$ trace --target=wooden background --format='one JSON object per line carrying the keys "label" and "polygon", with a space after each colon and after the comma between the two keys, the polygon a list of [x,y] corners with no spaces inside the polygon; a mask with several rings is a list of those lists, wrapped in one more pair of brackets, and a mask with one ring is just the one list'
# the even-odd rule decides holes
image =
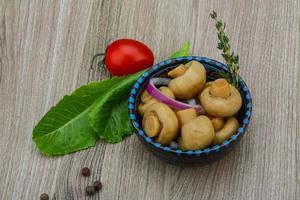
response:
{"label": "wooden background", "polygon": [[[40,194],[44,192],[48,193],[52,199],[66,200],[73,199],[85,199],[84,187],[99,178],[103,183],[103,190],[95,196],[87,199],[135,199],[139,200],[150,199],[193,199],[197,200],[212,199],[284,199],[293,200],[300,196],[300,116],[299,112],[300,90],[300,50],[300,0],[223,0],[124,0],[107,1],[87,0],[68,1],[38,0],[0,0],[0,200],[38,199]],[[104,51],[104,42],[100,35],[107,40],[126,37],[133,38],[143,41],[155,51],[156,61],[161,61],[180,47],[184,41],[191,41],[193,54],[210,57],[221,60],[220,53],[216,48],[217,40],[214,24],[210,19],[209,14],[214,8],[227,23],[233,49],[239,53],[241,64],[241,74],[248,84],[253,95],[254,105],[253,117],[247,133],[235,150],[222,160],[209,166],[198,168],[182,168],[169,165],[153,157],[133,135],[121,143],[112,146],[100,141],[96,147],[66,156],[49,158],[43,157],[37,150],[31,138],[32,128],[48,109],[62,97],[81,85],[110,75],[104,70],[98,71],[89,69],[92,55]],[[88,178],[80,177],[80,169],[88,165],[92,170],[92,176]]]}

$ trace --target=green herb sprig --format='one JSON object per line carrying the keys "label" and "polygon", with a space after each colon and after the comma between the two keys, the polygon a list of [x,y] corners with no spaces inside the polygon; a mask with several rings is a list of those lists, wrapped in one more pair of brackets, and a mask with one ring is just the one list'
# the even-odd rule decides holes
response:
{"label": "green herb sprig", "polygon": [[218,49],[222,50],[222,56],[226,63],[230,73],[220,72],[219,75],[237,88],[239,87],[239,81],[238,77],[239,67],[239,59],[238,55],[236,55],[231,51],[231,47],[229,43],[229,38],[226,36],[225,31],[226,23],[225,23],[219,19],[218,20],[217,14],[214,10],[210,15],[213,20],[215,20],[216,24],[217,25],[215,25],[218,31],[218,37],[219,41],[218,45]]}

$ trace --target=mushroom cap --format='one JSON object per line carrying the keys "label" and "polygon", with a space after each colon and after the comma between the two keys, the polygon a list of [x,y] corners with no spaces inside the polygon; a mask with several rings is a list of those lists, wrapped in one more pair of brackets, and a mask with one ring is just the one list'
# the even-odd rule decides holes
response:
{"label": "mushroom cap", "polygon": [[172,90],[166,86],[161,86],[159,89],[161,93],[170,98],[175,99],[175,96]]}
{"label": "mushroom cap", "polygon": [[140,103],[138,107],[138,110],[140,115],[144,115],[145,111],[146,113],[147,108],[148,108],[153,104],[157,102],[159,102],[154,98],[150,98],[152,99],[148,100],[144,103]]}
{"label": "mushroom cap", "polygon": [[191,61],[185,65],[189,68],[183,73],[184,74],[173,79],[169,82],[169,87],[174,93],[177,99],[189,99],[193,97],[200,92],[204,85],[205,85],[206,79],[206,71],[204,67],[200,62],[195,61]]}
{"label": "mushroom cap", "polygon": [[239,126],[239,124],[238,120],[234,117],[229,117],[226,121],[224,125],[220,130],[216,132],[216,135],[214,139],[214,144],[219,144],[228,139],[235,133]]}
{"label": "mushroom cap", "polygon": [[221,129],[223,127],[224,123],[224,119],[220,117],[212,117],[210,118],[213,125],[215,131],[217,131]]}
{"label": "mushroom cap", "polygon": [[213,96],[210,92],[210,90],[212,86],[207,87],[199,96],[200,101],[206,113],[212,116],[219,117],[227,117],[232,116],[238,112],[242,105],[242,100],[241,96],[239,92],[235,87],[230,84],[229,83],[229,88],[230,92],[229,96],[226,98],[219,97]]}
{"label": "mushroom cap", "polygon": [[199,93],[198,96],[200,96],[203,91],[207,88],[211,86],[212,82],[213,81],[207,81]]}
{"label": "mushroom cap", "polygon": [[202,115],[195,118],[188,122],[182,127],[181,132],[181,138],[179,142],[180,146],[183,150],[191,150],[202,149],[207,147],[212,144],[213,140],[214,140],[215,136],[214,128],[210,120],[207,116]]}
{"label": "mushroom cap", "polygon": [[145,103],[153,98],[148,92],[147,90],[144,90],[141,96],[141,102]]}
{"label": "mushroom cap", "polygon": [[[145,90],[142,94],[141,97],[141,102],[138,107],[139,114],[142,115],[145,113],[146,109],[154,103],[158,102],[158,100],[154,98]],[[161,93],[170,98],[176,99],[175,98],[174,94],[168,87],[164,86],[163,86],[158,89],[162,92]]]}
{"label": "mushroom cap", "polygon": [[206,82],[203,88],[203,90],[206,89],[206,88],[211,86],[213,81],[210,81]]}
{"label": "mushroom cap", "polygon": [[145,120],[143,124],[144,124],[144,129],[146,133],[149,137],[154,137],[158,135],[161,129],[161,125],[159,120],[157,116],[153,115],[149,115],[149,116],[145,118]]}
{"label": "mushroom cap", "polygon": [[[153,137],[153,135],[158,137],[157,141],[162,144],[165,145],[169,144],[170,142],[176,138],[178,132],[179,126],[178,120],[173,110],[163,103],[157,102],[148,107],[144,115],[143,120],[143,127],[146,133],[149,137]],[[157,118],[160,124],[160,126],[157,125],[157,122],[153,117]],[[154,122],[153,127],[150,128],[151,124],[146,124],[150,122]]]}

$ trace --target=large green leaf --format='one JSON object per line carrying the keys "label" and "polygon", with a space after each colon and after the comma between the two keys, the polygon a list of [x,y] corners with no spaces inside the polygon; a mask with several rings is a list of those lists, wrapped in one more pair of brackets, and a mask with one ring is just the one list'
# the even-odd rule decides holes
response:
{"label": "large green leaf", "polygon": [[[133,128],[131,125],[128,113],[128,99],[131,87],[138,78],[143,72],[138,73],[125,77],[114,78],[97,82],[93,82],[74,91],[70,96],[66,96],[56,105],[49,110],[34,128],[32,137],[38,148],[44,155],[61,155],[73,152],[93,146],[99,137],[110,143],[120,142],[124,137],[133,133]],[[172,57],[188,56],[189,44],[187,43],[183,45],[182,49],[175,53]]]}
{"label": "large green leaf", "polygon": [[90,124],[97,133],[100,138],[105,140],[110,143],[116,143],[121,141],[124,137],[133,133],[133,128],[130,122],[128,111],[128,99],[131,88],[135,82],[138,78],[143,72],[139,72],[135,74],[130,76],[129,76],[118,84],[110,88],[110,91],[105,93],[96,101],[95,101],[91,110],[89,113]]}
{"label": "large green leaf", "polygon": [[112,87],[116,85],[127,77],[122,77],[120,78],[114,78],[97,82],[93,82],[85,86],[83,86],[74,91],[70,96],[66,96],[55,106],[51,108],[35,127],[33,131],[33,138],[39,150],[45,155],[60,155],[69,153],[95,145],[98,138],[97,135],[90,126],[88,120],[88,113],[92,106],[93,102]]}

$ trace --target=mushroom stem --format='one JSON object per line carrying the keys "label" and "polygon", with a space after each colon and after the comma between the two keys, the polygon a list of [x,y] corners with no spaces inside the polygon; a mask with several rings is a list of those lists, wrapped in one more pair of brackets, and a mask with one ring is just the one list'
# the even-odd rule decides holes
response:
{"label": "mushroom stem", "polygon": [[226,98],[230,96],[230,89],[229,84],[225,79],[219,78],[212,82],[212,84],[210,90],[211,95],[215,96],[216,97]]}
{"label": "mushroom stem", "polygon": [[188,68],[188,67],[182,64],[180,65],[174,69],[169,72],[168,71],[168,76],[172,78],[175,78],[184,74]]}
{"label": "mushroom stem", "polygon": [[160,133],[161,129],[161,125],[157,116],[153,115],[147,115],[149,116],[145,116],[144,123],[144,129],[146,133],[149,137],[154,137],[158,135]]}
{"label": "mushroom stem", "polygon": [[188,108],[190,109],[180,110],[176,112],[176,113],[180,126],[181,127],[188,122],[197,117],[197,113],[195,109],[193,108]]}

